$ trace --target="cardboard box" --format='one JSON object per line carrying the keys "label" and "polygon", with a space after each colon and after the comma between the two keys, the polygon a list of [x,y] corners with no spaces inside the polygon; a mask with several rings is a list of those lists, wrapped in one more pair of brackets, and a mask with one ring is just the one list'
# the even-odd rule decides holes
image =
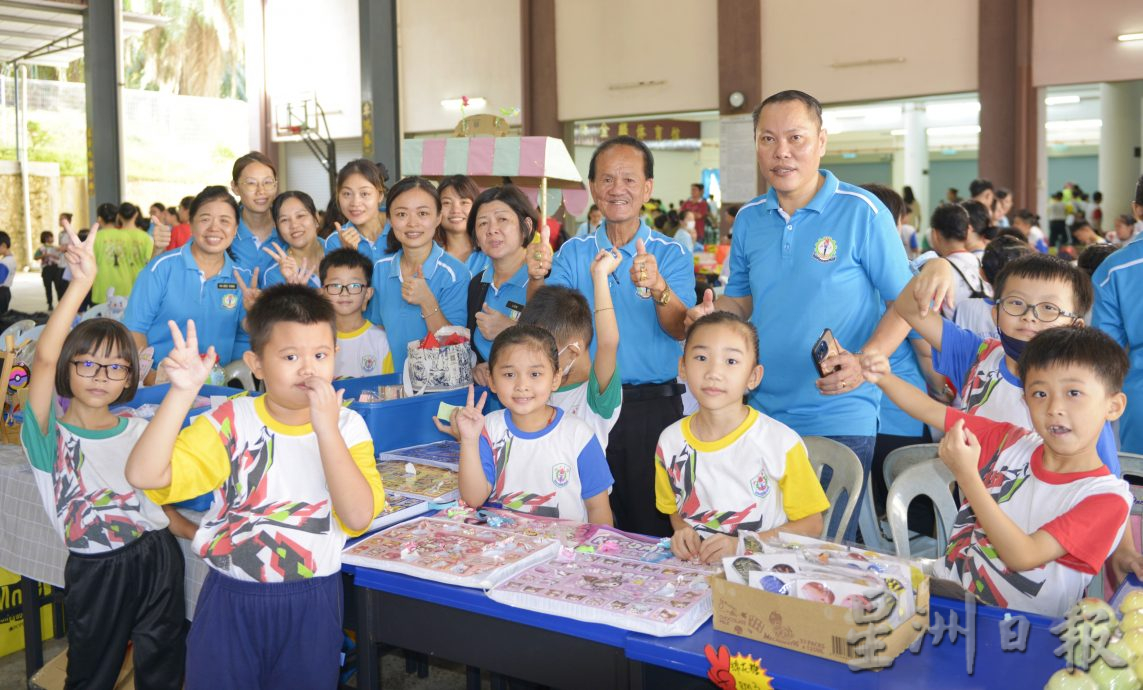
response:
{"label": "cardboard box", "polygon": [[[23,615],[19,608],[22,602],[22,591],[19,584],[20,576],[0,568],[0,609],[8,609],[14,606],[16,612],[0,617],[0,657],[20,651],[24,648],[24,626]],[[37,585],[40,596],[46,601],[40,606],[40,621],[43,640],[52,639],[54,632],[51,603],[47,599],[52,591],[50,586],[41,583]]]}
{"label": "cardboard box", "polygon": [[[29,682],[29,686],[34,690],[61,690],[65,689],[67,658],[66,650],[45,664],[32,678]],[[112,690],[134,690],[133,657],[132,648],[129,647],[122,667]]]}
{"label": "cardboard box", "polygon": [[[713,596],[713,626],[717,630],[846,664],[859,657],[857,644],[848,642],[851,633],[865,633],[871,623],[855,625],[851,609],[776,594],[727,581],[723,572],[709,577]],[[903,652],[928,629],[929,582],[926,577],[917,589],[916,610],[925,612],[914,616],[887,634],[878,634],[875,639],[886,647],[876,653],[878,658],[893,659]],[[865,634],[858,639],[864,645]]]}

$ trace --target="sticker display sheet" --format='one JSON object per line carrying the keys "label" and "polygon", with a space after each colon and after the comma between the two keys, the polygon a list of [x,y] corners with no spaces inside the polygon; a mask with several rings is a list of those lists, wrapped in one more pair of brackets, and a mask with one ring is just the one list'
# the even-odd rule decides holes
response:
{"label": "sticker display sheet", "polygon": [[393,524],[404,521],[422,514],[428,511],[429,507],[427,501],[386,490],[385,494],[386,504],[384,509],[381,513],[371,524],[368,531],[374,531]]}
{"label": "sticker display sheet", "polygon": [[703,572],[651,563],[644,563],[591,553],[577,553],[571,560],[555,559],[529,568],[494,587],[488,594],[494,600],[508,605],[589,622],[600,623],[655,636],[691,635],[712,614],[711,593]]}
{"label": "sticker display sheet", "polygon": [[574,547],[580,545],[597,527],[587,524],[573,521],[527,514],[504,509],[487,507],[478,509],[466,507],[455,507],[442,512],[439,517],[471,524],[484,525],[502,531],[528,537],[541,537],[554,540],[566,546]]}
{"label": "sticker display sheet", "polygon": [[446,440],[437,442],[383,452],[379,454],[379,461],[389,461],[410,462],[458,471],[460,446],[459,442],[452,440]]}
{"label": "sticker display sheet", "polygon": [[591,531],[582,542],[582,546],[592,547],[594,553],[637,562],[659,564],[663,566],[696,571],[709,575],[721,571],[722,567],[720,563],[704,564],[699,561],[685,561],[674,556],[668,544],[664,546],[658,538],[622,532],[609,526],[590,526]]}
{"label": "sticker display sheet", "polygon": [[553,557],[559,549],[559,543],[540,537],[525,537],[478,525],[471,525],[451,520],[421,517],[394,526],[360,541],[344,550],[342,556],[343,562],[360,566],[404,574],[453,585],[486,589],[524,569]]}
{"label": "sticker display sheet", "polygon": [[425,465],[414,465],[415,474],[408,473],[406,467],[408,463],[384,461],[377,466],[386,490],[428,501],[443,502],[454,500],[459,496],[458,483],[458,473],[442,468]]}

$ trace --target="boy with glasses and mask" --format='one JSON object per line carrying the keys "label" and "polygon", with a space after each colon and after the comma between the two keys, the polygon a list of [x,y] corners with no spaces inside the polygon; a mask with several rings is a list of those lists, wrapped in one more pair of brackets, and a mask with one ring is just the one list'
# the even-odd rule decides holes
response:
{"label": "boy with glasses and mask", "polygon": [[[959,391],[955,407],[966,413],[1031,429],[1031,417],[1024,399],[1023,386],[1017,374],[1017,363],[1027,344],[1038,332],[1063,326],[1083,325],[1083,315],[1091,308],[1093,297],[1092,281],[1077,268],[1054,256],[1035,254],[1013,260],[1000,271],[993,285],[996,303],[992,311],[999,333],[999,339],[985,339],[940,316],[941,301],[952,294],[953,272],[946,262],[929,262],[904,290],[895,305],[896,310],[933,347],[933,369],[948,378]],[[1110,424],[1104,426],[1097,448],[1101,459],[1115,475],[1120,473],[1118,454]]]}
{"label": "boy with glasses and mask", "polygon": [[373,268],[368,258],[352,248],[341,248],[330,252],[320,263],[319,274],[323,293],[333,306],[336,316],[337,344],[335,374],[336,378],[351,378],[394,373],[394,366],[387,337],[383,328],[364,319],[363,311],[373,294],[371,279]]}

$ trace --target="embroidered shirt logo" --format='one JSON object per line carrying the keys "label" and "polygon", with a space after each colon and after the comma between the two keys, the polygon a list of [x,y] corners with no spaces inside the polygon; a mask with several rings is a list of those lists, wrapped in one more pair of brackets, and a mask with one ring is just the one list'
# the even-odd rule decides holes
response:
{"label": "embroidered shirt logo", "polygon": [[751,489],[754,495],[760,498],[766,497],[770,492],[770,485],[766,473],[763,471],[751,480]]}
{"label": "embroidered shirt logo", "polygon": [[830,262],[836,260],[837,256],[837,245],[835,240],[829,236],[823,236],[815,242],[813,254],[814,258],[822,262]]}
{"label": "embroidered shirt logo", "polygon": [[552,482],[558,487],[564,487],[569,483],[570,477],[570,466],[565,463],[559,463],[552,467]]}
{"label": "embroidered shirt logo", "polygon": [[368,372],[373,371],[377,364],[377,360],[376,356],[370,353],[362,355],[360,362],[361,370]]}
{"label": "embroidered shirt logo", "polygon": [[226,309],[234,309],[238,303],[238,296],[233,293],[223,294],[221,301],[222,307]]}

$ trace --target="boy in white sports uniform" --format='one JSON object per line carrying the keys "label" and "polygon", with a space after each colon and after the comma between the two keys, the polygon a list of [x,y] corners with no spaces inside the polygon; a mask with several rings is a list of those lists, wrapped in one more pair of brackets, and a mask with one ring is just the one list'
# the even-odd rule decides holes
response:
{"label": "boy in white sports uniform", "polygon": [[490,377],[489,386],[506,409],[481,415],[487,393],[475,404],[471,386],[467,404],[452,417],[461,439],[459,479],[461,499],[471,506],[482,506],[486,501],[497,502],[507,508],[535,514],[597,524],[613,524],[608,492],[613,481],[604,453],[592,429],[586,423],[549,404],[549,398],[559,384],[557,349],[551,333],[531,325],[514,325],[501,332],[494,341],[489,356]]}
{"label": "boy in white sports uniform", "polygon": [[252,349],[243,356],[253,373],[266,383],[266,395],[233,399],[178,430],[214,360],[213,347],[200,359],[193,322],[188,322],[186,341],[173,321],[170,325],[175,347],[163,363],[172,387],[127,461],[127,479],[158,503],[171,503],[214,490],[214,500],[195,536],[192,548],[210,565],[187,642],[187,690],[215,690],[219,688],[336,687],[341,649],[341,551],[347,537],[362,533],[384,506],[384,492],[375,464],[372,439],[361,416],[341,406],[341,393],[333,391],[335,315],[329,302],[310,287],[286,284],[264,289],[246,317]]}
{"label": "boy in white sports uniform", "polygon": [[1129,365],[1125,353],[1111,338],[1096,329],[1080,326],[1050,329],[1031,339],[1018,364],[1034,431],[944,407],[890,374],[887,359],[876,353],[867,353],[861,360],[867,379],[878,384],[897,405],[924,422],[944,427],[947,432],[940,446],[940,457],[953,474],[965,500],[953,526],[945,556],[935,564],[933,576],[957,582],[985,603],[1060,618],[1084,595],[1087,585],[1119,543],[1132,499],[1127,483],[1111,474],[1098,455],[1097,446],[1103,425],[1120,417],[1127,403],[1121,387]]}
{"label": "boy in white sports uniform", "polygon": [[736,552],[739,529],[758,533],[764,539],[779,529],[818,538],[823,528],[822,513],[830,506],[809,462],[804,444],[796,432],[743,403],[745,395],[760,383],[764,370],[757,362],[758,335],[753,325],[736,315],[721,310],[700,318],[690,326],[678,370],[699,403],[699,411],[667,427],[660,436],[655,461],[657,510],[669,515],[674,532],[671,548],[677,557],[712,563]]}
{"label": "boy in white sports uniform", "polygon": [[364,319],[363,311],[374,293],[371,285],[372,267],[366,257],[354,249],[342,248],[330,252],[320,263],[319,274],[323,292],[332,304],[335,312],[338,348],[336,356],[335,377],[340,378],[353,378],[395,373],[389,345],[384,329]]}
{"label": "boy in white sports uniform", "polygon": [[[954,279],[946,262],[930,261],[904,290],[904,294],[894,303],[898,313],[933,347],[933,367],[936,372],[949,378],[959,390],[957,407],[966,413],[1031,429],[1032,422],[1021,381],[1015,373],[1018,358],[1034,335],[1059,327],[1083,324],[1081,316],[1092,305],[1093,291],[1090,279],[1077,268],[1053,256],[1032,254],[1012,260],[997,274],[995,288],[998,296],[993,311],[1001,339],[983,339],[930,309],[933,295],[946,296]],[[1120,471],[1113,431],[1108,423],[1102,433],[1098,447],[1100,457],[1116,476]]]}

